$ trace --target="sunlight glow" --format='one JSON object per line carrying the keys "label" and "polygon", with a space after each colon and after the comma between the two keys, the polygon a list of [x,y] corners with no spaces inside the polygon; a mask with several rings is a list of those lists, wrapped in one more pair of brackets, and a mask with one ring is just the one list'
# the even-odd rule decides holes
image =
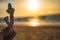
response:
{"label": "sunlight glow", "polygon": [[39,22],[37,20],[33,20],[29,22],[29,25],[35,27],[39,25]]}
{"label": "sunlight glow", "polygon": [[28,0],[27,4],[27,8],[31,11],[35,11],[39,8],[40,2],[39,4],[38,0]]}

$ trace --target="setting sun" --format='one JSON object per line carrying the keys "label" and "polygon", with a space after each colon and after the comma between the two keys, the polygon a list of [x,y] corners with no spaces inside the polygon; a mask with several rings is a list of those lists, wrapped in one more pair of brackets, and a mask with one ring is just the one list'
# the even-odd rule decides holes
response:
{"label": "setting sun", "polygon": [[31,11],[36,11],[39,7],[40,4],[39,4],[38,0],[28,0],[27,4],[27,8]]}

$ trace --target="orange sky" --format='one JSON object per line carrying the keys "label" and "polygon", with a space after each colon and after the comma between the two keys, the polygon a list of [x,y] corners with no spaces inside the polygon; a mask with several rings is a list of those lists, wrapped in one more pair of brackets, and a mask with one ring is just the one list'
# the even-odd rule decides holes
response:
{"label": "orange sky", "polygon": [[13,7],[15,10],[14,16],[17,17],[21,17],[32,16],[43,15],[47,15],[51,14],[60,13],[60,9],[59,5],[60,1],[59,3],[57,0],[50,0],[52,1],[46,0],[39,0],[38,3],[39,1],[39,6],[37,10],[36,11],[32,10],[31,11],[28,7],[27,9],[27,5],[26,5],[28,1],[29,0],[15,0],[11,1],[13,0],[9,1],[4,1],[4,0],[0,2],[1,7],[0,8],[0,18],[3,17],[7,16],[9,14],[5,11],[7,10],[7,5],[10,1],[12,3]]}

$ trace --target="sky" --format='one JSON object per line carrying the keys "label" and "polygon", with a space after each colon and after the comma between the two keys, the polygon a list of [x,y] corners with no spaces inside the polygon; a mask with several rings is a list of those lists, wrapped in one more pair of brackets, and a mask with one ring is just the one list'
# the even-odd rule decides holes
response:
{"label": "sky", "polygon": [[48,15],[53,14],[60,13],[60,7],[59,3],[60,5],[60,0],[32,0],[34,1],[30,0],[0,0],[0,18],[7,16],[9,16],[9,15],[6,11],[8,7],[8,3],[11,3],[14,9],[15,9],[14,16],[15,17],[22,17],[33,16],[44,15]]}

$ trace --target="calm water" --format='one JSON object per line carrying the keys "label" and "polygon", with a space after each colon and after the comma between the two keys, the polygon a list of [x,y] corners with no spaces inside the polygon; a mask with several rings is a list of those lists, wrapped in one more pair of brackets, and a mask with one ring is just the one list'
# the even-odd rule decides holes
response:
{"label": "calm water", "polygon": [[[28,22],[24,22],[14,21],[14,24],[18,25],[27,23]],[[6,22],[4,21],[0,21],[0,25],[6,25]]]}
{"label": "calm water", "polygon": [[[56,25],[60,25],[60,22],[50,22],[44,21],[40,21],[39,23],[40,25],[44,24],[42,25],[51,24],[52,26],[52,24]],[[23,25],[24,23],[24,25],[29,23],[27,20],[26,22],[20,21],[14,21],[14,25]],[[0,21],[0,25],[6,25],[5,21]]]}

